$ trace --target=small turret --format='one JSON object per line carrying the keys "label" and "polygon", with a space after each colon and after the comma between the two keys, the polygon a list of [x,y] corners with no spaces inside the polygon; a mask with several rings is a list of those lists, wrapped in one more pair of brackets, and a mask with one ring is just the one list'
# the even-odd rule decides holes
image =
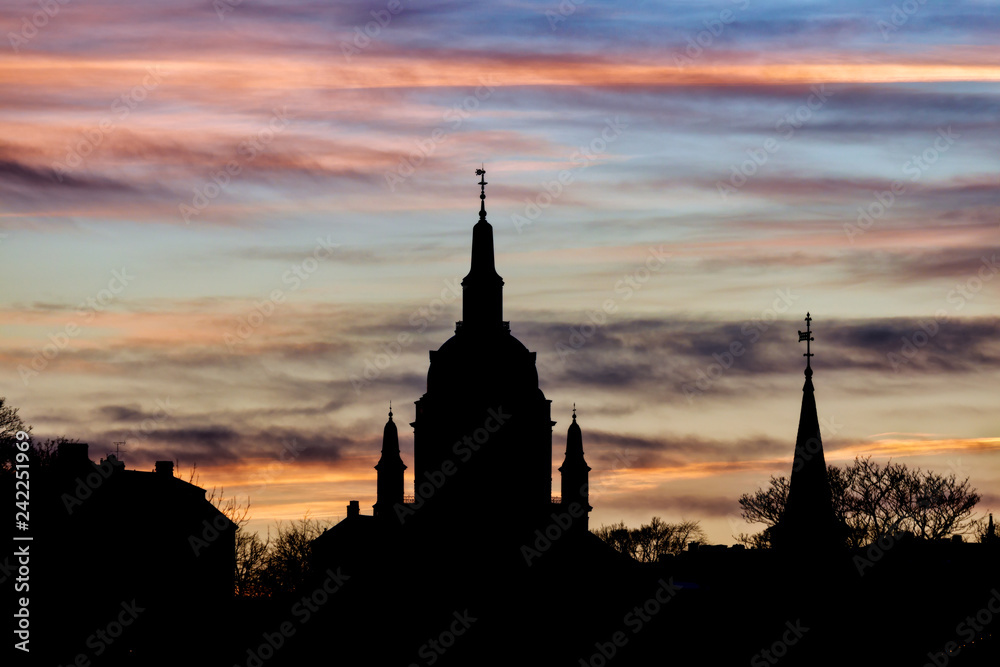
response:
{"label": "small turret", "polygon": [[373,508],[375,517],[385,516],[389,517],[394,516],[393,509],[396,505],[403,503],[404,493],[404,472],[407,467],[401,459],[398,438],[397,428],[392,418],[391,403],[387,422],[384,428],[381,456],[375,468],[377,472],[377,499]]}
{"label": "small turret", "polygon": [[562,506],[568,510],[575,502],[584,509],[583,515],[574,522],[574,528],[586,532],[589,524],[589,513],[592,508],[589,504],[589,473],[591,469],[585,461],[582,440],[582,431],[576,420],[576,409],[574,403],[572,422],[568,428],[566,452],[563,464],[559,469],[561,480]]}

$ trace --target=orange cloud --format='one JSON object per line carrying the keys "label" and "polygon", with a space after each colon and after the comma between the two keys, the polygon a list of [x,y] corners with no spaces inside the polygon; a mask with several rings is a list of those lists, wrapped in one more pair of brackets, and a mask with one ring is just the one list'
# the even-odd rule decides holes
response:
{"label": "orange cloud", "polygon": [[1000,450],[1000,437],[987,437],[985,438],[952,438],[934,439],[904,438],[881,438],[869,443],[856,443],[833,451],[827,454],[827,460],[851,460],[857,456],[865,456],[869,455],[883,457],[918,456],[935,455],[956,452],[983,453]]}
{"label": "orange cloud", "polygon": [[[843,62],[831,56],[827,62],[785,63],[759,63],[697,62],[680,69],[672,64],[632,62],[619,63],[548,58],[525,58],[489,63],[446,57],[371,57],[346,67],[336,62],[276,58],[202,61],[174,59],[155,63],[164,80],[162,92],[204,89],[206,80],[211,82],[212,95],[222,103],[226,99],[218,93],[238,91],[340,90],[372,88],[474,87],[486,82],[499,86],[592,86],[804,85],[822,83],[936,82],[953,81],[1000,81],[1000,65],[970,59],[965,62],[939,64],[920,61],[874,62]],[[39,56],[26,61],[0,63],[0,86],[70,90],[129,90],[149,76],[150,62],[135,60],[110,60]]]}

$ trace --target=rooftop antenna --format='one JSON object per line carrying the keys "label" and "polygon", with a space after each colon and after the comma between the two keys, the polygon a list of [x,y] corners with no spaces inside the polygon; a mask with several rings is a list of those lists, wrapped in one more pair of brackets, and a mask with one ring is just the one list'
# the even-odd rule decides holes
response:
{"label": "rooftop antenna", "polygon": [[126,441],[116,441],[112,443],[115,445],[115,451],[114,453],[117,460],[121,463],[121,458],[120,454],[126,450],[121,447],[126,444]]}

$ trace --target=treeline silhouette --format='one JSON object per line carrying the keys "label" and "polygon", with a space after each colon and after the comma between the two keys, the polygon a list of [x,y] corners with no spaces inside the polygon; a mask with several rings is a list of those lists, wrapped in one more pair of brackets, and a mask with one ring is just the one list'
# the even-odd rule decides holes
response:
{"label": "treeline silhouette", "polygon": [[668,523],[654,516],[648,524],[643,524],[636,528],[630,528],[623,522],[602,526],[591,531],[598,537],[621,554],[628,556],[641,563],[655,563],[665,556],[678,554],[688,548],[691,543],[705,543],[707,538],[698,521],[684,521],[677,523]]}
{"label": "treeline silhouette", "polygon": [[[938,540],[960,535],[980,540],[984,538],[987,522],[985,517],[975,517],[973,513],[982,496],[971,486],[968,476],[961,480],[954,472],[946,475],[918,468],[912,469],[899,462],[878,463],[869,457],[856,457],[854,462],[843,467],[828,464],[827,469],[835,516],[848,527],[844,546],[850,548],[864,547],[887,535],[905,534],[921,540]],[[735,535],[736,542],[755,549],[772,547],[772,531],[781,519],[788,496],[789,480],[783,476],[771,476],[769,487],[742,494],[739,501],[743,518],[750,523],[766,524],[761,532]]]}

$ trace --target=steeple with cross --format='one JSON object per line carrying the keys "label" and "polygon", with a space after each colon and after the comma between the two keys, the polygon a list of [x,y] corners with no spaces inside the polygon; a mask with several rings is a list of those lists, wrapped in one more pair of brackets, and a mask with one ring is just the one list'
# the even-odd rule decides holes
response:
{"label": "steeple with cross", "polygon": [[481,201],[480,220],[485,221],[486,217],[485,202],[485,185],[489,183],[485,181],[485,175],[486,171],[483,164],[483,167],[475,171],[476,175],[480,175],[481,179],[479,183],[481,186],[481,193],[480,197]]}
{"label": "steeple with cross", "polygon": [[831,550],[843,541],[844,529],[833,514],[831,490],[828,479],[812,379],[811,358],[811,344],[814,340],[811,328],[811,315],[806,313],[806,331],[799,331],[798,342],[807,342],[805,377],[801,409],[787,498],[781,520],[772,529],[772,542],[779,548]]}

